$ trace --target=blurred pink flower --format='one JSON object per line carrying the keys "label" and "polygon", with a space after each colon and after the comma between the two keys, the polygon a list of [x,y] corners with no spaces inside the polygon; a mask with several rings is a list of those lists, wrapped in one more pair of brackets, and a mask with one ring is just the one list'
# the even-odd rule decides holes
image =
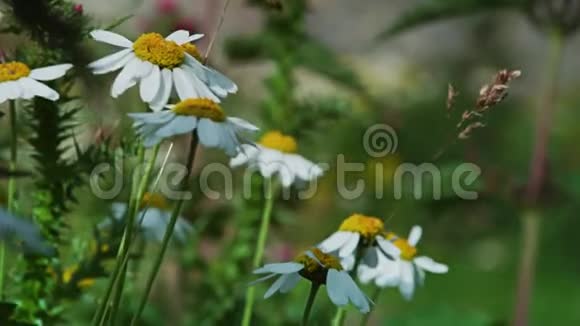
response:
{"label": "blurred pink flower", "polygon": [[175,0],[157,0],[156,5],[157,9],[162,13],[164,14],[168,14],[173,13],[177,11],[177,1]]}
{"label": "blurred pink flower", "polygon": [[73,10],[78,13],[81,14],[83,14],[84,10],[84,8],[82,4],[74,4]]}

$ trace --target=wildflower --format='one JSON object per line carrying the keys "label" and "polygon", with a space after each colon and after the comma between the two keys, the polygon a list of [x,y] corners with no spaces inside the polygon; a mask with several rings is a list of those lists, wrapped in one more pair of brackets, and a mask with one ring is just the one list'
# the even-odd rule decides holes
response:
{"label": "wildflower", "polygon": [[251,283],[254,284],[278,276],[278,278],[267,291],[264,296],[265,300],[277,292],[286,293],[293,289],[301,277],[304,278],[317,285],[326,285],[327,293],[331,301],[338,306],[343,306],[351,302],[361,313],[367,313],[370,309],[370,301],[362,291],[358,287],[346,271],[344,271],[338,258],[332,255],[326,254],[317,248],[312,248],[299,255],[295,260],[291,262],[267,264],[260,268],[254,270],[254,274],[269,274]]}
{"label": "wildflower", "polygon": [[399,290],[405,299],[410,300],[412,297],[417,284],[421,285],[423,284],[426,272],[441,274],[448,273],[448,266],[438,263],[429,257],[423,256],[417,257],[417,250],[416,246],[422,234],[422,229],[418,226],[414,226],[411,230],[408,239],[399,237],[393,233],[386,234],[387,239],[400,249],[401,254],[397,260],[390,260],[379,254],[376,266],[368,266],[363,263],[358,269],[358,276],[361,282],[367,283],[373,280],[378,287],[399,287]]}
{"label": "wildflower", "polygon": [[400,250],[389,241],[384,238],[384,223],[380,218],[358,214],[354,214],[344,220],[337,231],[320,243],[319,247],[325,252],[338,252],[338,256],[343,260],[343,266],[347,269],[354,267],[356,252],[357,248],[366,248],[372,250],[366,250],[365,255],[361,258],[371,266],[371,261],[376,261],[376,253],[380,253],[389,257],[392,259],[400,254]]}
{"label": "wildflower", "polygon": [[54,101],[58,100],[60,96],[57,92],[39,81],[49,81],[57,79],[63,76],[73,66],[70,64],[61,64],[40,68],[32,69],[24,63],[16,61],[0,63],[0,104],[7,100],[26,99],[31,99],[36,96],[42,97]]}
{"label": "wildflower", "polygon": [[[135,224],[138,225],[145,238],[161,242],[162,241],[172,214],[170,205],[165,198],[160,195],[151,193],[146,193],[140,206],[140,210],[135,219]],[[191,224],[183,218],[179,217],[176,223],[174,231],[174,235],[179,243],[185,243],[188,235],[192,232],[193,228]],[[127,203],[113,203],[111,207],[112,217],[115,221],[123,221],[126,215],[128,207]],[[98,225],[103,228],[111,224],[110,219]]]}
{"label": "wildflower", "polygon": [[147,113],[133,113],[128,115],[135,120],[133,125],[137,132],[143,139],[144,147],[150,147],[156,145],[164,139],[177,135],[189,133],[196,130],[200,143],[207,147],[214,147],[223,149],[227,155],[232,156],[236,154],[240,145],[237,133],[241,131],[257,131],[257,127],[242,119],[227,116],[221,107],[210,99],[192,99],[183,100],[175,105],[166,106],[171,110]]}
{"label": "wildflower", "polygon": [[156,111],[162,110],[168,102],[174,85],[180,100],[191,98],[208,98],[217,103],[229,94],[237,92],[237,86],[229,79],[220,73],[204,65],[200,62],[202,58],[195,45],[190,43],[203,37],[202,33],[190,35],[187,30],[177,30],[165,38],[157,33],[147,33],[140,36],[136,41],[132,42],[123,36],[109,31],[101,30],[91,31],[91,35],[95,40],[123,48],[122,50],[93,62],[89,66],[95,74],[103,74],[121,69],[112,86],[111,95],[116,98],[130,88],[139,83],[140,95],[142,100],[149,104],[150,108]]}
{"label": "wildflower", "polygon": [[297,143],[295,139],[289,135],[285,135],[278,131],[272,131],[263,135],[258,144],[247,144],[241,146],[241,151],[230,162],[230,166],[236,167],[247,163],[250,167],[257,167],[263,177],[268,178],[277,173],[279,176],[284,187],[288,187],[297,181],[307,182],[315,179],[319,177],[323,174],[323,170],[318,166],[312,162],[297,154]]}

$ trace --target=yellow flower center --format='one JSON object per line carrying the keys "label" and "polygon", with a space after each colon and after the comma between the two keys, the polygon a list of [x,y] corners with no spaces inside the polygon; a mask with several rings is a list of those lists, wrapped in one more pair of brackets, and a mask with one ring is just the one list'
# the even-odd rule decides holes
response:
{"label": "yellow flower center", "polygon": [[174,68],[182,64],[185,58],[186,49],[175,42],[167,40],[161,35],[157,33],[145,33],[136,40],[133,45],[133,49],[136,56],[142,60],[147,61],[160,67],[161,68]]}
{"label": "yellow flower center", "polygon": [[366,241],[371,242],[374,240],[375,236],[379,234],[383,231],[384,225],[383,221],[376,217],[367,216],[360,214],[354,214],[349,217],[343,221],[339,228],[340,231],[346,231],[359,233]]}
{"label": "yellow flower center", "polygon": [[84,278],[80,280],[76,284],[78,288],[82,289],[86,289],[91,287],[95,284],[96,280],[93,278]]}
{"label": "yellow flower center", "polygon": [[29,75],[31,70],[26,64],[19,62],[13,61],[15,62],[0,63],[0,82],[13,81],[25,77]]}
{"label": "yellow flower center", "polygon": [[417,248],[413,246],[404,238],[402,238],[391,232],[388,232],[385,236],[387,240],[392,241],[395,246],[400,249],[401,253],[400,256],[402,260],[412,261],[417,254]]}
{"label": "yellow flower center", "polygon": [[145,193],[141,202],[140,208],[151,207],[160,209],[165,210],[169,210],[170,206],[166,198],[159,194],[153,193]]}
{"label": "yellow flower center", "polygon": [[286,153],[295,153],[297,150],[297,143],[295,139],[291,136],[283,134],[278,131],[272,131],[264,134],[260,139],[259,143],[265,147],[277,150]]}
{"label": "yellow flower center", "polygon": [[203,58],[196,45],[195,45],[191,43],[187,43],[180,46],[185,50],[186,54],[187,53],[196,59],[200,62],[203,63]]}
{"label": "yellow flower center", "polygon": [[296,257],[295,261],[304,265],[304,269],[299,272],[301,276],[314,282],[320,284],[325,284],[326,280],[326,276],[329,269],[342,270],[342,266],[339,259],[337,257],[323,253],[319,248],[311,248],[309,251],[316,257],[317,261],[304,252]]}
{"label": "yellow flower center", "polygon": [[207,118],[212,120],[216,122],[222,122],[226,119],[226,115],[222,108],[216,103],[209,99],[201,98],[197,98],[193,99],[187,99],[182,101],[175,105],[172,109],[173,112],[178,115],[182,115],[195,116],[199,118]]}

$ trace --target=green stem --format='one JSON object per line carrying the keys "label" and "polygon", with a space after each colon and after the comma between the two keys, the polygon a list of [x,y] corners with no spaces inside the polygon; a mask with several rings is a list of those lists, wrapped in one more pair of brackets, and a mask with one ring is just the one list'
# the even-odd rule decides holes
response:
{"label": "green stem", "polygon": [[[536,122],[533,153],[530,163],[530,169],[528,181],[525,193],[527,205],[535,205],[540,199],[543,187],[546,181],[547,155],[550,132],[555,109],[557,105],[559,75],[563,56],[564,39],[560,31],[554,29],[550,36],[550,55],[547,66],[545,90],[536,114]],[[513,322],[514,326],[528,326],[529,308],[532,295],[535,269],[538,251],[538,243],[540,236],[540,218],[538,209],[522,213],[522,246]]]}
{"label": "green stem", "polygon": [[[257,268],[260,266],[264,253],[267,236],[270,223],[271,216],[274,200],[274,187],[270,178],[266,178],[265,181],[265,203],[261,219],[261,223],[254,257],[252,267]],[[255,287],[251,286],[247,288],[245,304],[242,321],[242,326],[249,326],[251,319],[253,309],[255,293]]]}
{"label": "green stem", "polygon": [[366,326],[369,320],[370,316],[374,309],[372,308],[377,305],[376,304],[377,302],[382,289],[378,287],[376,287],[370,299],[374,304],[375,305],[371,306],[371,309],[367,314],[363,315],[360,325],[361,326]]}
{"label": "green stem", "polygon": [[302,326],[307,326],[308,324],[309,317],[312,310],[313,304],[319,288],[321,286],[317,283],[312,282],[311,287],[307,301],[304,311],[302,321]]}
{"label": "green stem", "polygon": [[121,253],[120,261],[121,267],[120,275],[115,288],[115,295],[113,299],[110,321],[114,324],[116,319],[117,313],[121,300],[126,278],[127,268],[127,260],[125,259],[129,254],[134,231],[136,218],[138,214],[141,202],[149,185],[155,163],[161,146],[159,144],[154,147],[152,155],[149,159],[144,176],[140,181],[135,197],[132,200],[132,206],[130,203],[129,212],[129,217],[128,221],[132,226],[127,229],[125,250]]}
{"label": "green stem", "polygon": [[[9,113],[11,133],[10,146],[10,171],[12,172],[15,170],[17,162],[17,142],[16,105],[14,100],[9,100]],[[4,300],[4,279],[5,247],[4,242],[0,242],[0,300]],[[15,189],[15,178],[10,175],[8,183],[8,197],[7,206],[8,212],[12,213],[14,211]]]}
{"label": "green stem", "polygon": [[[179,198],[170,218],[166,231],[163,238],[160,251],[154,263],[153,267],[146,284],[145,292],[142,297],[137,310],[132,319],[131,325],[136,325],[146,305],[156,277],[160,269],[178,218],[182,210],[184,202],[183,196]],[[186,175],[182,181],[180,189],[184,190],[187,189],[187,185],[192,172],[195,155],[198,144],[198,139],[196,131],[195,129],[192,133],[190,147],[186,163],[187,171]]]}

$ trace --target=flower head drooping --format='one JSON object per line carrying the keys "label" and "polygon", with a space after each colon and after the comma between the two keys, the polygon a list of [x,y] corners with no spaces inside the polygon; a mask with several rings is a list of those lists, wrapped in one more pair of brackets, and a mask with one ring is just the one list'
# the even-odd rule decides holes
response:
{"label": "flower head drooping", "polygon": [[280,276],[265,293],[264,298],[268,298],[277,292],[286,293],[293,289],[301,277],[317,285],[325,285],[330,300],[337,306],[344,306],[350,302],[362,313],[367,313],[370,309],[370,302],[366,296],[358,287],[346,271],[343,270],[339,259],[335,256],[323,253],[319,248],[313,248],[302,253],[292,262],[267,264],[260,268],[255,270],[253,274],[269,274],[252,283],[254,284],[278,276]]}
{"label": "flower head drooping", "polygon": [[219,148],[225,151],[227,155],[234,156],[239,150],[240,143],[238,134],[242,131],[255,131],[259,129],[246,121],[238,118],[228,117],[220,106],[215,102],[209,99],[199,98],[189,98],[174,105],[166,106],[171,110],[147,113],[133,113],[128,115],[135,121],[133,125],[137,132],[143,139],[144,147],[150,147],[156,145],[164,139],[177,135],[185,134],[196,130],[200,143],[205,146]]}
{"label": "flower head drooping", "polygon": [[[171,207],[166,198],[159,194],[155,193],[145,193],[139,207],[140,209],[135,220],[135,225],[139,226],[140,230],[145,238],[161,242],[171,217]],[[99,224],[99,228],[104,228],[111,225],[111,222],[121,223],[126,217],[128,207],[127,203],[112,203],[111,209],[112,217]],[[178,242],[182,244],[186,242],[187,238],[193,229],[192,226],[186,219],[179,217],[176,223],[173,235]]]}
{"label": "flower head drooping", "polygon": [[293,137],[284,134],[279,131],[270,131],[263,135],[258,144],[248,145],[242,145],[242,149],[238,155],[230,161],[230,166],[235,167],[247,164],[251,167],[257,167],[264,178],[271,178],[274,174],[278,174],[284,187],[288,187],[297,181],[304,182],[309,182],[323,175],[323,170],[317,165],[301,156],[296,153],[298,146],[296,141]]}
{"label": "flower head drooping", "polygon": [[0,63],[0,104],[7,100],[26,99],[31,99],[36,96],[45,98],[54,101],[58,100],[60,96],[57,92],[39,81],[48,81],[57,79],[63,76],[73,66],[70,64],[64,64],[56,65],[40,68],[32,69],[24,63],[16,61]]}
{"label": "flower head drooping", "polygon": [[368,262],[372,261],[376,261],[376,252],[381,252],[389,257],[396,257],[400,254],[400,250],[383,236],[384,232],[384,224],[381,218],[359,214],[353,214],[344,220],[337,231],[318,245],[325,252],[338,252],[338,256],[342,259],[343,265],[348,269],[354,268],[354,262],[357,250],[361,248],[366,249],[365,255],[362,258]]}
{"label": "flower head drooping", "polygon": [[207,98],[217,103],[229,94],[237,92],[237,86],[229,79],[220,73],[202,64],[202,58],[196,47],[190,43],[203,37],[202,33],[190,35],[187,30],[178,30],[165,38],[157,33],[144,33],[134,43],[123,36],[112,32],[101,30],[96,30],[90,33],[95,40],[123,48],[122,50],[93,62],[89,66],[95,74],[103,74],[121,69],[112,86],[111,95],[116,98],[130,88],[139,83],[140,97],[155,111],[161,111],[167,104],[174,87],[181,100],[192,98]]}
{"label": "flower head drooping", "polygon": [[411,299],[417,284],[421,285],[423,284],[426,272],[436,273],[440,274],[447,273],[448,269],[446,265],[438,263],[429,257],[423,256],[416,257],[418,252],[416,246],[421,237],[422,229],[418,226],[414,226],[411,231],[407,239],[398,236],[393,233],[388,233],[384,236],[400,249],[401,254],[398,259],[394,260],[387,259],[382,255],[378,254],[378,260],[375,266],[369,266],[363,262],[358,269],[358,276],[362,283],[367,283],[373,281],[378,287],[399,287],[400,292],[407,300]]}

